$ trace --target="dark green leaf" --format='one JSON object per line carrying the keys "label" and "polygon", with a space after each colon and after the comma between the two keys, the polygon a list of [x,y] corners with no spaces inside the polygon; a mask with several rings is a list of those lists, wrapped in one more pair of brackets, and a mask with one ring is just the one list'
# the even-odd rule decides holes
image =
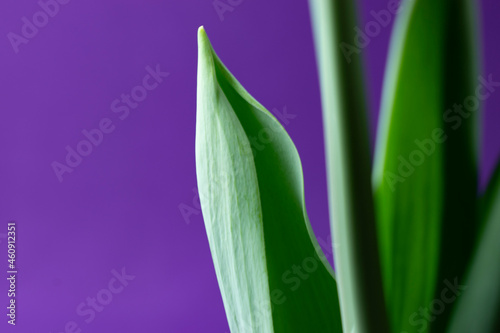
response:
{"label": "dark green leaf", "polygon": [[[465,270],[470,261],[479,226],[477,219],[478,165],[478,136],[479,101],[476,94],[476,88],[479,84],[478,77],[478,72],[476,24],[476,11],[474,0],[447,1],[447,9],[443,18],[446,23],[445,34],[444,73],[445,83],[443,113],[443,125],[447,138],[443,144],[444,148],[444,195],[439,274],[436,287],[435,298],[440,300],[445,280],[452,281],[456,279],[462,283],[464,279]],[[432,323],[431,332],[444,332],[453,306],[449,305],[444,310]],[[477,105],[469,112],[470,102],[476,99]]]}
{"label": "dark green leaf", "polygon": [[485,222],[478,245],[468,272],[466,283],[467,288],[459,298],[457,306],[453,314],[448,333],[494,333],[498,332],[500,308],[500,161],[499,161],[494,175],[484,198],[483,217]]}

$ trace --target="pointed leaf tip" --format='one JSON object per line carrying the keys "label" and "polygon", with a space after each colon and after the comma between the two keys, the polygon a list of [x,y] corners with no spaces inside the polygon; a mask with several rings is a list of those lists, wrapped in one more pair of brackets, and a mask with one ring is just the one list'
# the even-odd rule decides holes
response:
{"label": "pointed leaf tip", "polygon": [[202,38],[206,38],[206,32],[203,25],[198,28],[198,39],[200,40]]}
{"label": "pointed leaf tip", "polygon": [[210,42],[206,33],[204,26],[203,25],[198,28],[198,47],[200,52],[203,48],[203,50],[206,51],[210,50],[211,46],[210,47]]}

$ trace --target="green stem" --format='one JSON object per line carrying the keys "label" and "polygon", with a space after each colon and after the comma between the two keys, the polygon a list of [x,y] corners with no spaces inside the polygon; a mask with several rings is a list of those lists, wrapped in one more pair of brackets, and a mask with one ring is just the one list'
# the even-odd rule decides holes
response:
{"label": "green stem", "polygon": [[330,215],[334,246],[334,255],[344,332],[389,332],[382,287],[378,250],[377,245],[374,207],[371,183],[371,165],[360,54],[350,52],[354,46],[356,19],[354,4],[351,0],[310,0],[310,4],[316,48],[321,90],[328,177]]}

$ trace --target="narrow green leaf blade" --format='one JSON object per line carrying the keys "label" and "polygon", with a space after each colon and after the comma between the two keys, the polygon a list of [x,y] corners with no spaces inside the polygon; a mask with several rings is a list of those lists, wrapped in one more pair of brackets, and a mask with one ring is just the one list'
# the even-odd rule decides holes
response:
{"label": "narrow green leaf blade", "polygon": [[[204,30],[200,28],[198,35],[199,49],[196,139],[196,163],[198,184],[204,220],[217,276],[231,332],[342,332],[337,290],[333,273],[319,247],[310,227],[305,208],[302,169],[296,148],[287,133],[275,118],[260,104],[251,97],[224,66],[212,49]],[[253,152],[249,138],[258,137],[266,137],[264,148]]]}
{"label": "narrow green leaf blade", "polygon": [[379,241],[381,251],[384,286],[392,332],[426,332],[430,323],[425,322],[421,325],[414,316],[420,308],[428,306],[433,298],[437,278],[444,196],[443,160],[444,156],[442,118],[445,98],[444,89],[444,45],[446,1],[422,0],[406,0],[401,5],[393,32],[383,91],[381,112],[377,137],[373,178],[377,217]]}
{"label": "narrow green leaf blade", "polygon": [[[446,23],[445,33],[444,76],[445,81],[444,100],[442,111],[443,127],[447,140],[442,144],[444,148],[444,199],[439,266],[439,274],[434,298],[440,300],[445,281],[457,281],[464,283],[466,269],[470,261],[480,225],[477,218],[478,168],[478,123],[480,107],[480,100],[477,94],[478,78],[478,43],[475,0],[456,0],[447,2],[447,10],[443,19]],[[453,306],[449,305],[439,314],[431,324],[431,332],[444,332]],[[471,106],[470,102],[476,100],[476,104]]]}
{"label": "narrow green leaf blade", "polygon": [[[258,327],[266,332],[272,332],[272,321],[269,316],[258,318],[259,306],[270,309],[269,285],[266,278],[267,272],[265,260],[263,225],[260,223],[262,214],[255,168],[253,166],[253,157],[243,150],[250,145],[241,125],[216,81],[210,46],[200,31],[197,114],[197,138],[196,151],[198,186],[202,195],[200,199],[207,227],[207,233],[218,278],[228,288],[221,288],[224,303],[231,306],[226,307],[229,324],[233,331],[243,332],[248,328]],[[212,202],[207,204],[205,197],[209,197]],[[230,223],[235,219],[240,223]]]}
{"label": "narrow green leaf blade", "polygon": [[459,297],[457,306],[453,314],[448,333],[470,333],[474,332],[491,333],[497,333],[500,322],[500,211],[500,160],[484,198],[483,215],[485,224],[471,265],[470,265],[466,282],[466,288]]}

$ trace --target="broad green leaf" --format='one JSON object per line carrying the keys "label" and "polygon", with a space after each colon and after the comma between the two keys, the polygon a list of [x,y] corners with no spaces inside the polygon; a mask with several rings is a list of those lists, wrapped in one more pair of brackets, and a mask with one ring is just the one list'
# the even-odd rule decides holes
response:
{"label": "broad green leaf", "polygon": [[500,160],[485,195],[483,208],[484,228],[481,232],[481,236],[469,270],[466,282],[466,288],[459,297],[457,301],[457,306],[453,314],[448,333],[497,333],[500,320],[500,209]]}
{"label": "broad green leaf", "polygon": [[445,104],[445,61],[446,1],[422,0],[409,0],[402,2],[393,31],[383,91],[381,113],[378,128],[373,179],[376,206],[379,242],[381,251],[383,279],[392,332],[427,332],[430,322],[426,319],[420,320],[418,309],[428,307],[433,298],[438,274],[439,256],[444,197],[444,140],[443,115]]}
{"label": "broad green leaf", "polygon": [[[298,153],[292,141],[278,121],[260,104],[251,97],[224,66],[214,52],[203,28],[198,31],[199,50],[197,100],[196,143],[196,165],[198,184],[203,215],[214,264],[231,332],[342,332],[336,283],[333,274],[312,232],[305,209],[302,169]],[[259,138],[261,144],[258,150],[251,145],[252,138]]]}
{"label": "broad green leaf", "polygon": [[383,294],[376,235],[376,230],[373,197],[370,178],[371,172],[368,132],[360,56],[358,51],[351,51],[355,48],[356,22],[353,1],[347,0],[332,1],[320,0],[310,0],[310,5],[318,64],[321,90],[328,177],[330,216],[334,245],[334,255],[343,323],[345,332],[389,332]]}

